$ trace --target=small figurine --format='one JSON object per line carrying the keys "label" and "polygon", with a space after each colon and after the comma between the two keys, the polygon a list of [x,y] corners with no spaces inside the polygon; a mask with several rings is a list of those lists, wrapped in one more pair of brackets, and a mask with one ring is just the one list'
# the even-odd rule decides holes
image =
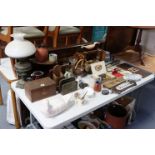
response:
{"label": "small figurine", "polygon": [[78,104],[83,105],[81,104],[86,104],[87,102],[87,100],[85,98],[87,94],[87,92],[85,92],[81,97],[81,94],[77,92],[77,93],[74,94],[75,99],[75,103]]}
{"label": "small figurine", "polygon": [[62,71],[62,67],[59,65],[55,65],[52,70],[49,71],[49,73],[50,77],[56,82],[57,86],[58,84],[61,78],[62,79],[64,76]]}
{"label": "small figurine", "polygon": [[85,45],[86,46],[82,46],[80,47],[87,50],[91,50],[95,49],[99,44],[100,46],[100,42],[94,42],[93,44]]}
{"label": "small figurine", "polygon": [[72,69],[67,68],[64,74],[64,77],[67,78],[73,77],[73,73]]}

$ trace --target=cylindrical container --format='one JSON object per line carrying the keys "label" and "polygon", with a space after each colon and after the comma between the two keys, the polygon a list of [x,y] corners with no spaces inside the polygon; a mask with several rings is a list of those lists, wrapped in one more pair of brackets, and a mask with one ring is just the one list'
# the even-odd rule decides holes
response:
{"label": "cylindrical container", "polygon": [[95,83],[94,87],[94,91],[99,92],[101,91],[101,85],[100,81],[97,80]]}
{"label": "cylindrical container", "polygon": [[57,54],[50,53],[49,56],[49,61],[53,63],[56,63],[57,61]]}
{"label": "cylindrical container", "polygon": [[110,104],[107,109],[106,113],[105,114],[105,120],[108,124],[112,126],[112,128],[119,129],[124,128],[127,122],[127,111],[122,105],[116,104]]}

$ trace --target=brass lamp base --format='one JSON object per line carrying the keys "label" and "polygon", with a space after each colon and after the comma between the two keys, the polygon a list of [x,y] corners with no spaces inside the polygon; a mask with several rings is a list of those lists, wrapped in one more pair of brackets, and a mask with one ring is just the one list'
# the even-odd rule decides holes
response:
{"label": "brass lamp base", "polygon": [[17,88],[24,89],[25,81],[22,79],[21,79],[17,82],[16,86]]}

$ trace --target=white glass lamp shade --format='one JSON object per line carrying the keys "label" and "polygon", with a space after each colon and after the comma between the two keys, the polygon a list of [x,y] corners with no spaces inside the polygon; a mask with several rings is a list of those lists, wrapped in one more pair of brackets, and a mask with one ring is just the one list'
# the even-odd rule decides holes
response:
{"label": "white glass lamp shade", "polygon": [[24,39],[25,34],[23,33],[15,33],[11,35],[14,39],[13,41],[9,42],[5,48],[5,54],[10,57],[13,58],[17,58],[15,59],[22,58],[28,57],[32,55],[36,52],[36,48],[35,48],[34,44],[29,41]]}

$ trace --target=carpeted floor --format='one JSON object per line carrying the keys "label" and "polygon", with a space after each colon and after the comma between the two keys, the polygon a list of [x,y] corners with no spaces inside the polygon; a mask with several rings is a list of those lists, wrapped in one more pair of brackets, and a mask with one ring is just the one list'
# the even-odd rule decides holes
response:
{"label": "carpeted floor", "polygon": [[133,93],[135,97],[138,97],[137,105],[136,106],[136,110],[137,112],[135,121],[130,125],[126,128],[131,129],[155,129],[155,97],[154,93],[155,91],[155,79],[154,81],[144,86],[137,91],[139,91],[138,93],[139,95]]}
{"label": "carpeted floor", "polygon": [[6,121],[6,105],[2,105],[1,107],[0,105],[0,121],[1,119],[0,124],[0,129],[15,129],[15,126],[10,124]]}

